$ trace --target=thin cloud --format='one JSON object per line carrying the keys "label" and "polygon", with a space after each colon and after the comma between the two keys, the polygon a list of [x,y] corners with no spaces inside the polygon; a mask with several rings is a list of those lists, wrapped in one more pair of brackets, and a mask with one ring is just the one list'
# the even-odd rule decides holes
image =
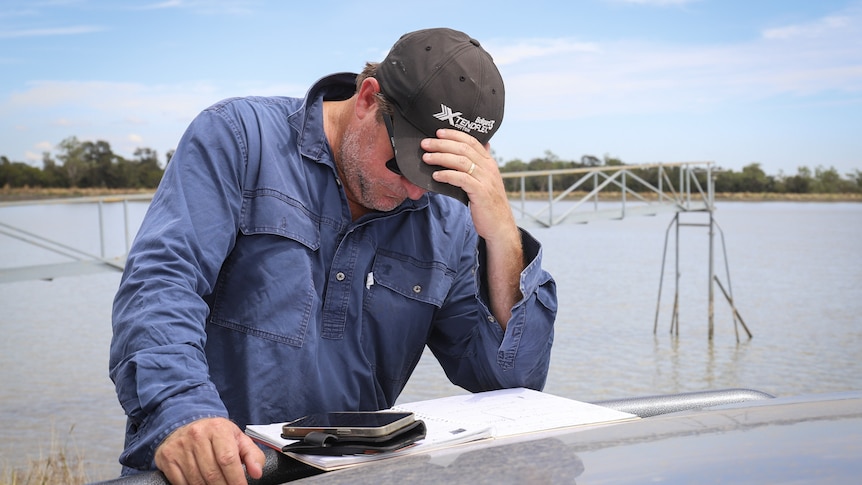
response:
{"label": "thin cloud", "polygon": [[663,7],[672,6],[680,6],[695,3],[701,0],[608,0],[612,3],[622,3],[642,5]]}
{"label": "thin cloud", "polygon": [[140,83],[129,83],[98,81],[37,81],[29,84],[26,90],[12,94],[5,100],[0,100],[0,110],[22,112],[34,109],[63,109],[67,108],[117,114],[119,119],[132,120],[136,123],[148,119],[153,115],[164,116],[187,121],[201,110],[222,99],[233,96],[252,95],[300,95],[305,92],[306,86],[283,84],[266,85],[249,83],[226,85],[206,81],[172,84],[149,85]]}
{"label": "thin cloud", "polygon": [[167,1],[135,7],[135,9],[144,10],[156,10],[170,8],[179,8],[184,6],[184,2],[181,0],[169,0]]}
{"label": "thin cloud", "polygon": [[[589,48],[558,49],[553,56],[539,58],[541,50],[519,57],[518,52],[531,52],[519,42],[497,47],[507,61],[500,66],[507,86],[507,116],[531,120],[552,119],[557,120],[609,115],[651,113],[707,112],[721,106],[752,103],[787,96],[798,99],[807,96],[858,96],[862,91],[862,52],[856,46],[862,45],[862,11],[848,11],[806,24],[775,29],[750,41],[732,44],[692,45],[625,41],[581,44]],[[533,39],[528,45],[574,45],[549,39],[540,41]]]}
{"label": "thin cloud", "polygon": [[852,25],[852,18],[845,16],[829,16],[812,23],[797,25],[793,25],[768,29],[762,32],[763,39],[776,40],[783,40],[803,37],[812,38],[819,37],[830,34],[832,31],[844,29]]}
{"label": "thin cloud", "polygon": [[164,1],[131,8],[137,10],[186,9],[197,13],[204,14],[246,15],[254,12],[253,6],[259,3],[245,0],[223,0],[219,1],[203,0],[166,0]]}
{"label": "thin cloud", "polygon": [[14,30],[0,31],[0,38],[12,38],[35,37],[58,36],[87,34],[104,31],[104,27],[84,25],[76,26],[53,28],[42,28]]}
{"label": "thin cloud", "polygon": [[217,88],[211,84],[201,82],[179,85],[160,85],[152,86],[135,83],[60,81],[42,81],[31,83],[25,91],[12,94],[4,104],[6,109],[13,110],[62,108],[110,113],[131,113],[140,118],[144,118],[143,114],[163,116],[188,120],[195,112],[218,100]]}
{"label": "thin cloud", "polygon": [[[302,95],[308,86],[252,83],[221,85],[207,81],[174,84],[152,85],[137,83],[62,81],[40,81],[30,83],[25,90],[13,93],[0,101],[0,110],[7,119],[19,120],[16,130],[25,133],[39,133],[39,139],[49,138],[58,141],[73,134],[81,139],[96,139],[108,141],[118,154],[129,155],[138,147],[146,146],[160,150],[171,149],[192,119],[202,110],[220,100],[231,96],[254,95]],[[42,159],[42,154],[30,149],[24,156],[27,161],[37,162]],[[7,154],[14,160],[15,154]]]}
{"label": "thin cloud", "polygon": [[37,162],[43,160],[43,153],[50,152],[55,148],[53,144],[47,141],[41,141],[33,144],[31,148],[39,151],[26,150],[24,154],[25,160],[32,162]]}
{"label": "thin cloud", "polygon": [[[26,160],[32,162],[36,162],[42,160],[43,158],[42,154],[30,151],[25,151],[24,155]],[[47,151],[51,151],[49,150],[44,150]]]}
{"label": "thin cloud", "polygon": [[492,55],[496,64],[500,66],[536,59],[580,53],[591,53],[598,52],[599,48],[595,43],[580,42],[569,39],[523,39],[513,44],[496,44],[490,41],[486,47]]}
{"label": "thin cloud", "polygon": [[31,9],[21,9],[17,10],[0,11],[0,19],[14,18],[23,17],[28,17],[36,15],[38,11]]}

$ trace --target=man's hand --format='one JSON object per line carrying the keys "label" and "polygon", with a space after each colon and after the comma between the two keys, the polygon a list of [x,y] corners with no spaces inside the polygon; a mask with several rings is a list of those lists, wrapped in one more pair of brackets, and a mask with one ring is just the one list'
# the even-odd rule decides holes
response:
{"label": "man's hand", "polygon": [[491,157],[489,145],[483,145],[471,135],[452,129],[441,129],[436,132],[437,138],[427,138],[422,140],[421,146],[426,153],[422,156],[425,163],[450,169],[436,171],[433,175],[435,180],[457,186],[463,189],[469,197],[471,214],[478,235],[485,240],[487,252],[487,266],[486,270],[491,310],[504,331],[511,315],[511,309],[522,297],[520,290],[520,273],[524,270],[523,251],[521,244],[521,236],[514,219],[497,162]]}
{"label": "man's hand", "polygon": [[500,237],[509,237],[517,230],[497,162],[490,156],[489,145],[482,146],[473,136],[454,129],[441,129],[436,132],[437,138],[425,138],[420,146],[427,152],[423,156],[423,162],[451,170],[437,171],[433,174],[435,180],[460,187],[467,193],[477,233],[486,240],[495,240]]}
{"label": "man's hand", "polygon": [[263,452],[232,422],[225,418],[205,418],[188,424],[174,431],[156,448],[155,459],[156,467],[165,474],[169,482],[174,485],[205,484],[246,485],[247,481],[243,466],[250,477],[257,479],[261,477],[265,458]]}

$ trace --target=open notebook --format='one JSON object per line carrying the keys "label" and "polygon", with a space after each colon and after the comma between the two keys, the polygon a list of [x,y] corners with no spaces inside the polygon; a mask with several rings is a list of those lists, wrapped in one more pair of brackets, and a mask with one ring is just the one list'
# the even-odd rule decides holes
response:
{"label": "open notebook", "polygon": [[[410,411],[425,422],[427,430],[426,438],[410,446],[391,452],[373,454],[334,456],[311,455],[285,452],[297,460],[324,470],[332,470],[383,459],[432,451],[470,442],[573,427],[614,423],[638,418],[637,416],[596,405],[523,388],[516,388],[453,396],[397,405],[391,410],[400,411]],[[248,425],[245,432],[256,441],[281,451],[286,445],[294,441],[281,438],[282,422],[264,425]]]}

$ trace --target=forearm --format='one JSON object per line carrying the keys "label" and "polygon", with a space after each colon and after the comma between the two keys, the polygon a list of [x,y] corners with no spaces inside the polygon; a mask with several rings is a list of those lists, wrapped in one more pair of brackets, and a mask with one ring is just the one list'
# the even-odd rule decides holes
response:
{"label": "forearm", "polygon": [[518,238],[520,249],[517,257],[510,255],[510,259],[519,259],[523,267],[518,274],[517,300],[510,308],[510,314],[501,341],[497,341],[495,364],[490,367],[492,379],[500,387],[527,387],[539,390],[543,388],[547,376],[554,333],[554,324],[557,308],[556,284],[550,274],[542,268],[542,255],[540,243],[527,232],[518,229]]}
{"label": "forearm", "polygon": [[485,304],[481,305],[475,325],[465,325],[462,308],[452,309],[453,318],[437,322],[437,329],[429,344],[451,380],[458,385],[473,392],[502,388],[525,387],[542,390],[547,377],[557,304],[555,283],[551,275],[542,269],[541,245],[527,231],[519,231],[519,245],[522,249],[515,257],[508,253],[506,261],[519,260],[524,267],[515,277],[517,294],[513,296],[511,291],[503,297],[517,301],[506,306],[507,320],[501,324],[489,323],[487,311],[492,311],[491,290],[488,280],[493,279],[487,269],[491,266],[487,242],[483,240],[479,245],[479,272],[482,276],[475,279],[479,285],[479,296]]}
{"label": "forearm", "polygon": [[513,230],[493,240],[485,240],[487,286],[490,309],[504,332],[510,319],[512,307],[523,298],[520,282],[521,273],[525,267],[521,235],[517,228],[513,226]]}

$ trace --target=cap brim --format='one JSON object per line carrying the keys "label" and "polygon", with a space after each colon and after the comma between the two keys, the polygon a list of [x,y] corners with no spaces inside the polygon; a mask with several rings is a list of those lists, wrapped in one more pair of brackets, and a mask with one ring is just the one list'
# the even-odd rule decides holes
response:
{"label": "cap brim", "polygon": [[422,159],[424,152],[420,145],[421,140],[429,137],[413,125],[396,109],[392,115],[394,121],[393,128],[396,151],[396,162],[401,173],[413,184],[429,191],[447,195],[467,204],[469,199],[466,193],[459,187],[449,184],[435,181],[432,177],[433,172],[444,168],[426,164]]}

